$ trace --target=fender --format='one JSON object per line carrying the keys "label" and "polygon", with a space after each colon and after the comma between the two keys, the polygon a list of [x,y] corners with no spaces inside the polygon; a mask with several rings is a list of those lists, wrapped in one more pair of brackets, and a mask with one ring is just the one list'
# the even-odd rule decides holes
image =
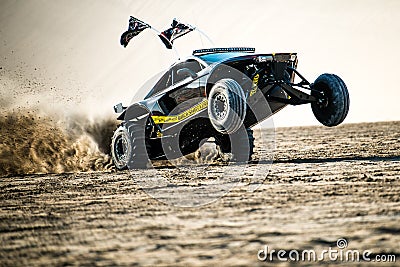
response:
{"label": "fender", "polygon": [[123,111],[117,119],[125,121],[138,120],[142,119],[150,114],[150,112],[146,106],[140,103],[135,103]]}

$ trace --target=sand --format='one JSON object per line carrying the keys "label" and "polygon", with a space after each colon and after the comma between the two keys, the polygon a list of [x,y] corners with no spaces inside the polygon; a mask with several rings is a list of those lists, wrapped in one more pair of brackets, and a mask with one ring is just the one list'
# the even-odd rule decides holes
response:
{"label": "sand", "polygon": [[[340,237],[348,241],[348,249],[363,251],[370,250],[372,260],[377,254],[394,255],[399,260],[400,252],[400,122],[349,124],[334,128],[312,127],[281,128],[277,130],[275,159],[266,178],[255,192],[248,192],[248,171],[238,176],[239,182],[225,195],[209,204],[190,208],[184,208],[166,204],[148,195],[140,186],[134,175],[148,175],[147,171],[136,173],[108,171],[52,174],[36,174],[4,177],[0,179],[0,265],[17,266],[45,265],[49,266],[76,265],[184,266],[188,265],[203,266],[264,266],[268,263],[257,260],[257,253],[267,245],[269,249],[308,250],[338,249],[336,242]],[[184,172],[173,172],[169,169],[160,167],[157,172],[169,173],[176,189],[191,186]],[[207,167],[208,176],[204,180],[210,180],[214,173],[220,173],[222,167],[217,163]],[[343,262],[326,260],[317,262],[297,262],[305,265],[343,264]],[[274,264],[291,265],[296,262],[281,262],[274,258]],[[195,172],[195,167],[188,166],[189,171]],[[263,150],[257,147],[258,154]],[[261,164],[253,167],[263,168]],[[370,262],[371,266],[378,263]],[[177,196],[165,195],[172,198]]]}

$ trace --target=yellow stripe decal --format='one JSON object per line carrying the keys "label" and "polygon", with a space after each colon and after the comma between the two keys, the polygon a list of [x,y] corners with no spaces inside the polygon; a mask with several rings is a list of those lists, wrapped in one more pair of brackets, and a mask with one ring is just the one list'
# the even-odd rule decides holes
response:
{"label": "yellow stripe decal", "polygon": [[177,115],[169,116],[151,116],[155,124],[174,123],[181,121],[203,110],[207,108],[208,104],[208,100],[204,99],[203,101],[191,108]]}
{"label": "yellow stripe decal", "polygon": [[254,78],[253,79],[252,90],[250,92],[250,96],[254,95],[256,93],[258,86],[259,74],[256,74]]}

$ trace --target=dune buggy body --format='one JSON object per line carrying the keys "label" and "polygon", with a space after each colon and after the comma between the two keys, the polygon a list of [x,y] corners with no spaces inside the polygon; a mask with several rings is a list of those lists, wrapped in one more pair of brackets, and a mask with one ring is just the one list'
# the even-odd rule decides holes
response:
{"label": "dune buggy body", "polygon": [[[164,159],[168,153],[168,158],[177,157],[191,153],[198,149],[202,140],[212,137],[221,151],[232,152],[232,148],[229,143],[229,135],[233,135],[241,127],[247,130],[247,144],[250,149],[241,160],[249,160],[253,151],[254,143],[251,128],[288,105],[311,104],[315,115],[320,122],[328,127],[340,124],[348,113],[348,93],[345,84],[338,76],[331,74],[323,74],[312,85],[297,70],[297,53],[257,54],[253,48],[216,48],[195,50],[191,56],[177,62],[169,68],[149,91],[145,99],[124,109],[121,104],[114,106],[116,112],[122,112],[118,119],[122,121],[120,128],[113,134],[112,155],[118,169],[122,169],[130,162],[135,161],[135,165],[142,165],[140,160],[131,158],[141,154],[146,154],[144,162],[150,159]],[[132,140],[143,148],[140,153],[135,153]],[[295,83],[295,76],[299,81]]]}

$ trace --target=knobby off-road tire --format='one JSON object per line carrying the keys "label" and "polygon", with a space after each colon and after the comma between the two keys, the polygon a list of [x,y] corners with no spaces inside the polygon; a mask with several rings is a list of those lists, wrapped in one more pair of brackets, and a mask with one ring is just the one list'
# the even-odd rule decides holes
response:
{"label": "knobby off-road tire", "polygon": [[242,126],[246,113],[246,98],[243,90],[239,84],[233,79],[222,79],[215,83],[215,84],[210,91],[208,102],[208,114],[213,127],[219,132],[225,134],[231,134],[237,131]]}
{"label": "knobby off-road tire", "polygon": [[146,145],[144,133],[144,128],[140,125],[132,124],[127,128],[126,125],[120,126],[114,133],[112,138],[111,149],[111,153],[112,159],[117,170],[132,169],[142,169],[147,168],[149,161]]}
{"label": "knobby off-road tire", "polygon": [[217,148],[220,159],[224,162],[246,162],[250,161],[252,156],[254,152],[254,139],[253,132],[250,128],[246,128],[245,134],[237,132],[233,134],[229,135],[222,135],[215,138],[216,140]]}
{"label": "knobby off-road tire", "polygon": [[[350,100],[348,90],[344,82],[341,78],[336,75],[332,74],[321,74],[316,80],[313,86],[313,89],[323,93],[324,97],[319,101],[311,103],[311,107],[316,119],[324,125],[329,127],[336,126],[343,122],[346,117],[348,113]],[[311,95],[315,96],[318,100],[320,98],[318,93],[312,91]]]}

